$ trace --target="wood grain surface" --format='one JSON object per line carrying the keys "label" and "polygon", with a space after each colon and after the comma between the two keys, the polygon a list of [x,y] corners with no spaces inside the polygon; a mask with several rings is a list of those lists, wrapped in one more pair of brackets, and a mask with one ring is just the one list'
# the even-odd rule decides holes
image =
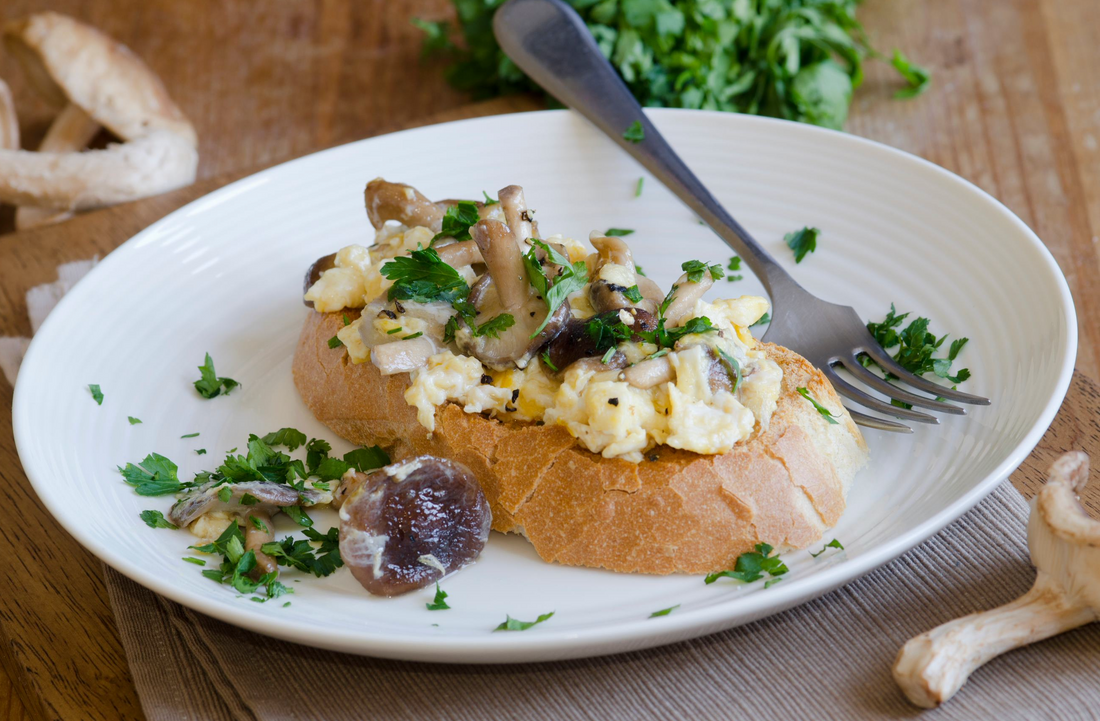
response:
{"label": "wood grain surface", "polygon": [[[538,107],[534,99],[520,98],[471,107],[442,81],[438,62],[422,62],[412,15],[438,19],[453,16],[446,0],[391,3],[380,0],[280,0],[276,2],[173,0],[6,0],[0,7],[0,21],[50,7],[91,22],[126,43],[147,60],[197,126],[201,140],[200,183],[175,193],[80,217],[61,226],[0,237],[0,335],[28,335],[24,295],[29,287],[54,280],[57,264],[103,254],[170,210],[258,167],[400,126]],[[871,64],[846,129],[918,154],[964,176],[1001,200],[1041,236],[1067,275],[1077,304],[1081,341],[1077,373],[1063,409],[1031,458],[1011,479],[1028,496],[1040,485],[1048,462],[1061,450],[1081,447],[1100,459],[1100,388],[1088,378],[1100,377],[1100,146],[1100,48],[1093,37],[1100,24],[1100,4],[1092,0],[867,0],[860,14],[876,45],[886,50],[898,46],[934,72],[933,88],[915,101],[894,101],[897,77],[883,64]],[[0,418],[0,499],[9,520],[0,536],[0,570],[10,589],[0,601],[0,721],[46,718],[130,719],[142,716],[106,599],[99,562],[75,543],[36,502],[16,457],[8,412]],[[31,94],[11,58],[0,54],[0,76],[11,84],[20,112],[25,147],[35,147],[55,112]],[[10,408],[12,389],[0,378],[0,406]],[[1094,513],[1100,511],[1100,495],[1094,487],[1085,501]],[[11,228],[9,211],[0,213],[0,232]]]}

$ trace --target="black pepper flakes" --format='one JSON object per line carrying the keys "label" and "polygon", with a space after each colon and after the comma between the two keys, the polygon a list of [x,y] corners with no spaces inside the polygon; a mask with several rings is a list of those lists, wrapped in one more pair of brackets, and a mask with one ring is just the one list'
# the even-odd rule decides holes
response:
{"label": "black pepper flakes", "polygon": [[378,315],[384,316],[390,319],[396,319],[396,314],[392,311],[388,309],[382,309]]}
{"label": "black pepper flakes", "polygon": [[485,384],[492,385],[493,381],[493,377],[487,374],[483,374],[480,379],[481,384]]}
{"label": "black pepper flakes", "polygon": [[652,462],[654,462],[659,460],[659,455],[657,454],[653,454],[649,456],[648,455],[648,460]]}
{"label": "black pepper flakes", "polygon": [[517,410],[514,406],[508,405],[505,406],[505,411],[511,413],[515,412]]}
{"label": "black pepper flakes", "polygon": [[398,301],[395,300],[395,307],[397,311],[397,312],[402,314],[406,312],[406,310],[402,304]]}
{"label": "black pepper flakes", "polygon": [[512,403],[515,403],[519,397],[520,391],[517,387],[515,390],[514,388],[512,392],[511,399]]}
{"label": "black pepper flakes", "polygon": [[612,398],[608,399],[608,403],[613,406],[618,406],[619,404],[619,400],[616,396]]}

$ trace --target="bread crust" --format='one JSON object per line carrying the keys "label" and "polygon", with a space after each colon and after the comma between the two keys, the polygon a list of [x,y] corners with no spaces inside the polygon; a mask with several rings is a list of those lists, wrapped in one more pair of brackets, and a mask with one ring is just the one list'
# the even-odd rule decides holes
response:
{"label": "bread crust", "polygon": [[[434,434],[419,424],[416,410],[404,400],[409,375],[382,376],[372,363],[352,364],[343,348],[330,349],[327,342],[343,325],[342,313],[308,313],[293,360],[293,377],[299,393],[314,415],[338,435],[359,445],[382,445],[396,460],[425,453],[452,459],[469,467],[481,484],[492,511],[494,531],[522,533],[545,561],[635,573],[708,573],[731,568],[739,555],[764,542],[782,550],[807,547],[840,519],[852,479],[868,457],[865,442],[825,376],[793,351],[768,343],[762,346],[783,371],[780,399],[768,427],[722,455],[704,455],[660,445],[646,454],[650,460],[637,464],[588,452],[563,426],[503,421],[463,411],[456,403],[446,403],[437,410]],[[795,389],[806,386],[815,398],[841,416],[830,425]]]}

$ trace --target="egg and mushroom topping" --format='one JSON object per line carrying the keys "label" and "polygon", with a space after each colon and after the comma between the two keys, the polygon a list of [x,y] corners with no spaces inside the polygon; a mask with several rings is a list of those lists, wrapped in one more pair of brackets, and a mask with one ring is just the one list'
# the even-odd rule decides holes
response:
{"label": "egg and mushroom topping", "polygon": [[503,420],[563,425],[589,451],[638,463],[653,446],[666,445],[703,454],[721,454],[767,426],[778,402],[782,372],[748,331],[768,310],[767,300],[753,296],[707,301],[703,296],[723,274],[723,267],[690,260],[668,293],[637,271],[630,249],[621,238],[592,234],[590,246],[557,235],[542,239],[519,186],[502,188],[499,202],[444,201],[434,204],[405,186],[377,180],[368,185],[367,206],[379,236],[371,249],[351,245],[337,253],[332,267],[315,279],[305,296],[321,313],[362,307],[361,316],[337,333],[353,363],[372,362],[382,374],[409,373],[405,397],[428,434],[435,430],[435,411],[445,403],[456,403],[469,413],[486,414]]}

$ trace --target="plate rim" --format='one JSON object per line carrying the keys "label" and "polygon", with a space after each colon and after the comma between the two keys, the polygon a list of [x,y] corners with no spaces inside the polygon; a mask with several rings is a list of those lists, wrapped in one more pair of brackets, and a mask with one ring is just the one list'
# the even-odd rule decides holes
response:
{"label": "plate rim", "polygon": [[[608,655],[676,642],[745,624],[813,599],[849,583],[907,552],[962,516],[993,491],[1031,453],[1053,421],[1071,384],[1078,347],[1077,311],[1067,281],[1054,256],[1033,230],[1003,203],[968,180],[921,157],[874,140],[842,132],[779,119],[710,111],[647,107],[645,111],[659,127],[663,118],[708,115],[735,124],[774,126],[788,132],[817,134],[833,143],[847,143],[931,170],[944,182],[951,183],[987,202],[1015,226],[1037,251],[1059,292],[1059,300],[1067,319],[1062,364],[1051,395],[1033,425],[1000,463],[969,491],[918,526],[824,573],[802,578],[769,591],[730,598],[739,605],[732,615],[727,602],[664,617],[658,628],[646,619],[619,622],[605,627],[571,631],[542,627],[538,633],[519,636],[487,633],[483,636],[404,636],[399,632],[318,629],[300,621],[277,619],[172,585],[93,539],[40,489],[49,485],[23,462],[33,444],[21,419],[26,416],[27,373],[18,374],[12,401],[13,434],[21,465],[38,498],[60,525],[94,556],[134,582],[188,608],[260,634],[310,646],[359,655],[430,662],[493,663],[554,660]],[[568,110],[541,110],[464,119],[398,131],[335,146],[280,163],[237,180],[189,202],[144,228],[109,253],[86,277],[112,266],[121,249],[134,246],[187,215],[200,213],[262,183],[295,163],[383,138],[429,133],[446,126],[521,121],[526,115],[574,114]],[[75,297],[71,291],[63,297],[31,340],[23,364],[33,364],[43,344],[38,342]]]}

